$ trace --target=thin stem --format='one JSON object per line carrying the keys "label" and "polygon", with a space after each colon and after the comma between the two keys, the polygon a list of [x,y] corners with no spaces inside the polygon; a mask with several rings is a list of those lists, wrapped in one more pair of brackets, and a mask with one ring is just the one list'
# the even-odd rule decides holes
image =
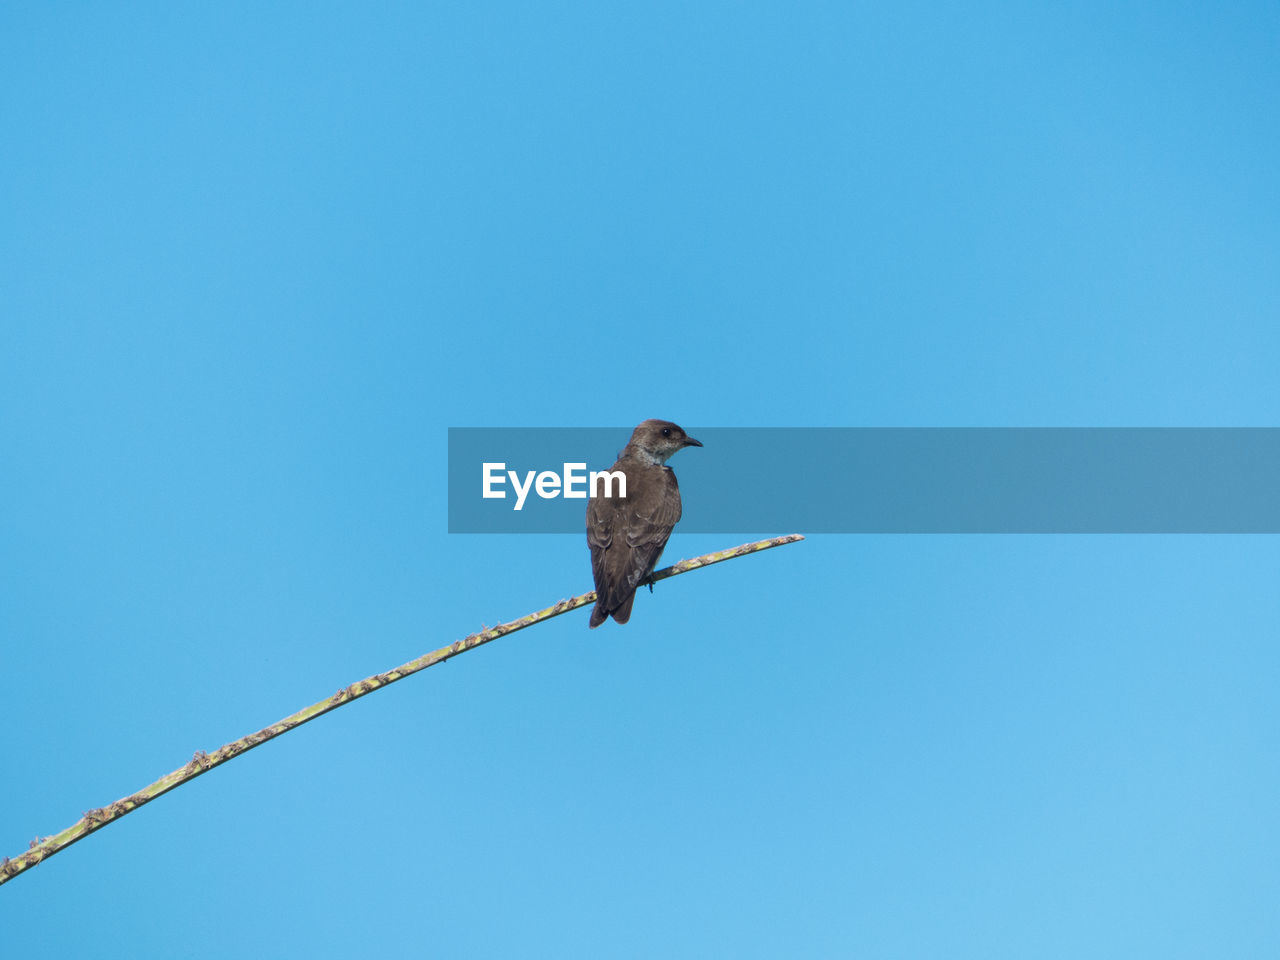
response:
{"label": "thin stem", "polygon": [[[90,834],[162,795],[224,763],[319,716],[411,675],[496,639],[594,602],[597,594],[593,591],[566,600],[512,621],[487,628],[386,672],[377,674],[339,690],[330,697],[298,711],[274,724],[208,753],[198,750],[190,762],[140,790],[107,806],[89,810],[76,823],[57,834],[33,840],[28,851],[16,857],[0,859],[0,885]],[[652,575],[651,582],[656,582],[713,564],[804,539],[801,535],[789,535],[759,541],[681,561]]]}

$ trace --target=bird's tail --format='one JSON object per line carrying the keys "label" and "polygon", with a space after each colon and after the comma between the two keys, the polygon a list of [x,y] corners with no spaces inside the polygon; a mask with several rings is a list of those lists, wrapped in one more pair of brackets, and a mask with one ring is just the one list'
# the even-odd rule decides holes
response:
{"label": "bird's tail", "polygon": [[608,615],[600,601],[597,601],[593,608],[589,621],[589,627],[593,629],[597,627],[607,619]]}
{"label": "bird's tail", "polygon": [[594,628],[598,626],[611,616],[619,624],[627,623],[631,614],[635,595],[633,591],[625,600],[612,610],[607,609],[599,599],[594,606],[589,621],[589,627]]}
{"label": "bird's tail", "polygon": [[635,596],[635,592],[631,592],[623,602],[610,613],[617,624],[626,624],[630,617]]}

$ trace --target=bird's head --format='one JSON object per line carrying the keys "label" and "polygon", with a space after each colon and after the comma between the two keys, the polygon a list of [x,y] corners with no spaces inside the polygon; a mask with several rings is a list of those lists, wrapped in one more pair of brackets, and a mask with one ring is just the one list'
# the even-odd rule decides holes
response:
{"label": "bird's head", "polygon": [[687,435],[683,429],[676,424],[666,420],[650,419],[639,424],[634,430],[628,445],[635,455],[662,465],[674,453],[688,446],[702,446],[701,442]]}

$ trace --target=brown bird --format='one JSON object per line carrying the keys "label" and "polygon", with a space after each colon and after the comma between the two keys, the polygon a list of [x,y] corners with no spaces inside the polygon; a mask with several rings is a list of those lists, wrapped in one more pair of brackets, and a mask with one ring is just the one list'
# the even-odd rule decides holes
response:
{"label": "brown bird", "polygon": [[597,496],[593,488],[586,516],[587,535],[597,596],[588,626],[595,628],[610,616],[621,625],[629,620],[636,589],[651,575],[683,508],[675,475],[664,462],[683,447],[703,445],[670,421],[652,419],[639,423],[611,470],[626,475],[626,496],[604,496]]}

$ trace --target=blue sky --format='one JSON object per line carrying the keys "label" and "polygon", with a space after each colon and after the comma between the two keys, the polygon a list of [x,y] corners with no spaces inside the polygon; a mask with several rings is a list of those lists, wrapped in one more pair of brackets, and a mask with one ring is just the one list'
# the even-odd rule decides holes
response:
{"label": "blue sky", "polygon": [[[583,538],[446,534],[446,429],[450,426],[610,426],[658,416],[698,426],[1273,426],[1280,422],[1280,69],[1274,55],[1280,13],[1273,4],[387,4],[13,5],[0,12],[0,289],[0,490],[0,669],[7,705],[0,731],[0,853],[11,854],[187,761],[378,670],[591,586]],[[1280,950],[1278,543],[1273,536],[826,536],[660,584],[625,627],[587,631],[585,611],[491,645],[328,716],[159,800],[0,888],[0,925],[8,952],[63,956],[530,956],[1099,957],[1266,956]],[[782,530],[698,537],[676,532],[669,561]]]}

